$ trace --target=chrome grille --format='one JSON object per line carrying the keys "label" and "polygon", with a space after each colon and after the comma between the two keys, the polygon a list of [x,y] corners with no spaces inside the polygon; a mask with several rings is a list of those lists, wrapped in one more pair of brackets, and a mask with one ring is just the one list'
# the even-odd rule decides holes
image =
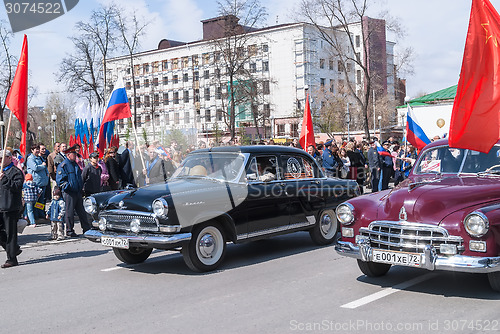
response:
{"label": "chrome grille", "polygon": [[159,223],[156,217],[152,214],[145,214],[142,212],[122,210],[109,210],[99,214],[99,218],[105,218],[107,223],[106,226],[108,230],[125,231],[130,231],[130,222],[134,219],[139,219],[141,228],[142,231],[157,232],[159,229]]}
{"label": "chrome grille", "polygon": [[410,252],[422,253],[425,246],[430,245],[436,248],[438,252],[440,249],[440,244],[451,244],[456,245],[459,252],[464,251],[463,238],[456,236],[450,236],[447,230],[438,226],[405,222],[376,221],[369,224],[368,228],[363,227],[359,229],[359,234],[369,239],[371,247],[381,249]]}

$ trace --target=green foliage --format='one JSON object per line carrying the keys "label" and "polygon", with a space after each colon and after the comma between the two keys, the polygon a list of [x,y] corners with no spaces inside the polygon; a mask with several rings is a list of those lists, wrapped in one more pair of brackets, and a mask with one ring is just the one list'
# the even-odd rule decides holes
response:
{"label": "green foliage", "polygon": [[143,127],[142,137],[143,137],[145,143],[148,145],[151,144],[148,142],[148,138],[147,133],[145,128]]}
{"label": "green foliage", "polygon": [[183,133],[181,130],[175,128],[175,127],[167,134],[166,138],[166,142],[167,146],[171,146],[173,142],[177,143],[178,146],[185,150],[188,147],[187,142],[187,138]]}

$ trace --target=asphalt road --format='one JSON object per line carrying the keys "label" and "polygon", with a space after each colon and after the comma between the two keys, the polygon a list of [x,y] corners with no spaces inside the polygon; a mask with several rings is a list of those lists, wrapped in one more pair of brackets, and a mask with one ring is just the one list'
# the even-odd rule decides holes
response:
{"label": "asphalt road", "polygon": [[[439,272],[433,273],[419,269],[396,267],[391,269],[386,277],[371,280],[360,273],[355,260],[338,256],[332,246],[316,247],[305,232],[240,245],[228,245],[226,258],[220,270],[205,274],[195,274],[187,269],[180,254],[176,252],[155,251],[145,263],[131,266],[121,264],[110,249],[83,239],[54,243],[27,241],[28,236],[20,236],[23,249],[18,267],[0,270],[0,327],[2,333],[292,333],[433,333],[500,333],[500,293],[493,293],[485,275]],[[36,237],[39,241],[46,236],[44,230],[37,230]],[[1,251],[0,261],[4,261],[5,253]]]}

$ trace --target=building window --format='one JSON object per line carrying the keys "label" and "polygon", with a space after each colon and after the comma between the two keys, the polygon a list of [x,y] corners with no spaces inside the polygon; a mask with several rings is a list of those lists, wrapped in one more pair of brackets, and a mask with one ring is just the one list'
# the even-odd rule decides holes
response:
{"label": "building window", "polygon": [[206,109],[205,112],[205,122],[210,122],[211,120],[211,113],[210,109]]}
{"label": "building window", "polygon": [[183,82],[188,82],[189,81],[189,77],[188,73],[184,73],[183,76]]}
{"label": "building window", "polygon": [[359,62],[357,63],[361,62],[361,56],[360,52],[356,52],[356,60]]}
{"label": "building window", "polygon": [[186,90],[183,93],[183,101],[184,103],[188,103],[189,101],[189,92],[190,91]]}
{"label": "building window", "polygon": [[294,137],[298,137],[299,135],[298,128],[298,124],[294,123],[296,124],[291,123],[293,124],[290,124],[291,128],[291,136]]}
{"label": "building window", "polygon": [[270,104],[264,104],[263,108],[263,112],[265,117],[269,117],[270,115]]}
{"label": "building window", "polygon": [[153,78],[153,86],[157,87],[159,85],[159,81],[158,78]]}
{"label": "building window", "polygon": [[333,93],[334,93],[334,80],[332,79],[330,79],[330,92]]}
{"label": "building window", "polygon": [[182,57],[181,62],[181,68],[187,68],[189,65],[189,58],[187,57]]}
{"label": "building window", "polygon": [[149,107],[151,106],[150,97],[149,95],[145,95],[144,99],[144,103],[145,107]]}
{"label": "building window", "polygon": [[140,82],[141,81],[137,80],[135,82],[135,88],[138,89],[140,88]]}
{"label": "building window", "polygon": [[216,78],[218,78],[219,80],[220,76],[220,69],[216,68],[215,70],[215,74]]}
{"label": "building window", "polygon": [[270,94],[270,90],[269,81],[265,80],[267,81],[263,81],[263,94],[267,94],[266,95]]}
{"label": "building window", "polygon": [[179,124],[179,113],[175,113],[174,116],[174,124]]}
{"label": "building window", "polygon": [[129,82],[126,82],[126,90],[130,90],[131,88],[131,82],[127,81]]}
{"label": "building window", "polygon": [[217,52],[214,52],[214,62],[219,62],[221,57],[221,55],[219,51],[215,51]]}
{"label": "building window", "polygon": [[285,134],[285,124],[278,124],[277,127],[278,136],[284,136]]}
{"label": "building window", "polygon": [[176,57],[176,59],[172,59],[172,69],[178,69],[179,67],[179,61]]}
{"label": "building window", "polygon": [[141,100],[139,96],[138,96],[135,101],[136,103],[136,107],[139,108],[141,107]]}
{"label": "building window", "polygon": [[256,56],[257,54],[257,45],[253,44],[254,45],[249,45],[248,48],[248,55],[251,56]]}
{"label": "building window", "polygon": [[159,67],[159,62],[153,62],[152,67],[152,72],[154,73],[158,71]]}
{"label": "building window", "polygon": [[194,102],[199,102],[200,100],[200,98],[199,89],[195,89],[194,92]]}
{"label": "building window", "polygon": [[331,58],[329,61],[329,70],[334,70],[334,62]]}
{"label": "building window", "polygon": [[168,105],[169,103],[168,94],[169,93],[165,92],[163,94],[163,105]]}
{"label": "building window", "polygon": [[204,79],[209,79],[209,70],[205,70],[204,73]]}
{"label": "building window", "polygon": [[218,101],[219,100],[222,98],[222,90],[221,86],[217,86],[216,89],[215,93],[215,97]]}
{"label": "building window", "polygon": [[351,72],[352,68],[352,64],[349,62],[345,65],[347,65],[347,72]]}
{"label": "building window", "polygon": [[206,101],[210,100],[210,88],[208,87],[207,86],[204,90],[204,98]]}
{"label": "building window", "polygon": [[256,63],[250,63],[250,72],[252,73],[256,73]]}
{"label": "building window", "polygon": [[131,73],[131,68],[129,67],[127,67],[126,72],[127,75],[130,75]]}
{"label": "building window", "polygon": [[163,78],[163,85],[168,85],[168,78],[169,77],[165,76]]}
{"label": "building window", "polygon": [[197,71],[196,70],[193,74],[193,80],[196,81],[194,82],[199,81],[199,72]]}
{"label": "building window", "polygon": [[264,72],[268,72],[269,70],[269,62],[267,61],[263,61],[262,64],[262,69]]}
{"label": "building window", "polygon": [[339,59],[338,64],[338,72],[342,72],[342,67],[343,69],[342,63]]}
{"label": "building window", "polygon": [[145,79],[144,82],[144,87],[148,88],[150,83],[150,80],[149,79]]}
{"label": "building window", "polygon": [[160,105],[160,101],[159,94],[155,94],[154,97],[154,104],[155,106],[159,106]]}
{"label": "building window", "polygon": [[324,69],[325,67],[325,59],[320,59],[319,61],[319,65],[320,69]]}
{"label": "building window", "polygon": [[185,112],[184,115],[184,124],[189,124],[190,122],[190,116],[189,112]]}
{"label": "building window", "polygon": [[202,64],[205,65],[209,64],[210,62],[210,54],[208,53],[204,53],[202,56]]}
{"label": "building window", "polygon": [[268,45],[267,44],[263,44],[262,47],[262,51],[264,52],[268,52]]}
{"label": "building window", "polygon": [[178,84],[178,75],[173,75],[173,82],[174,84]]}
{"label": "building window", "polygon": [[166,60],[165,59],[162,63],[162,67],[163,71],[169,70],[168,69],[168,61]]}
{"label": "building window", "polygon": [[356,72],[357,80],[357,84],[361,84],[361,78],[362,78],[361,74],[361,70],[357,70]]}
{"label": "building window", "polygon": [[321,88],[324,88],[325,84],[325,78],[320,78],[320,84]]}
{"label": "building window", "polygon": [[150,72],[150,65],[148,64],[143,64],[143,73],[146,74]]}
{"label": "building window", "polygon": [[216,113],[216,117],[217,121],[222,121],[223,119],[223,113],[221,109],[217,109]]}
{"label": "building window", "polygon": [[193,66],[198,66],[199,64],[199,60],[198,55],[194,55],[193,54],[192,59]]}
{"label": "building window", "polygon": [[355,37],[355,41],[356,47],[360,47],[360,35],[356,35]]}
{"label": "building window", "polygon": [[169,114],[167,113],[164,114],[164,119],[165,125],[168,125],[169,123]]}
{"label": "building window", "polygon": [[179,92],[174,92],[173,94],[173,98],[174,104],[179,104]]}

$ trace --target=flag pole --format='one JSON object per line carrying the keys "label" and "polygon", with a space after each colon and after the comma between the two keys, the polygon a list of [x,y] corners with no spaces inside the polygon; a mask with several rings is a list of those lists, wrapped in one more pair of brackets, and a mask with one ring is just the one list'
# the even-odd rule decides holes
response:
{"label": "flag pole", "polygon": [[[4,146],[2,150],[2,159],[0,171],[3,171],[4,165],[4,161],[7,144],[7,137],[4,143]],[[8,134],[10,130],[11,123],[12,117],[12,113],[11,111],[9,118],[9,120],[6,133]],[[23,136],[25,134],[23,133],[20,135]],[[22,136],[21,138],[22,141]]]}
{"label": "flag pole", "polygon": [[136,141],[136,147],[139,148],[139,153],[141,160],[142,166],[143,168],[141,169],[145,169],[145,165],[144,160],[142,153],[141,151],[140,153],[140,149],[136,127],[133,117],[130,117],[133,127],[135,137]]}
{"label": "flag pole", "polygon": [[403,125],[403,132],[405,140],[405,157],[407,153],[407,147],[408,141],[406,128],[407,128],[408,117],[409,107],[410,109],[409,102],[409,97],[405,97],[405,101],[407,106],[406,118],[406,122]]}

